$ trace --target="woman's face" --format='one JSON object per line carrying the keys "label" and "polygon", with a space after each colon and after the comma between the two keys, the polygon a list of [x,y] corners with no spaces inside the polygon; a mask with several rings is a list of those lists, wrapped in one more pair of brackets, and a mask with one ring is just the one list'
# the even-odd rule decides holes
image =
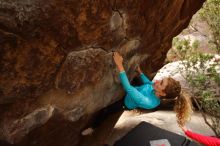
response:
{"label": "woman's face", "polygon": [[161,80],[156,80],[154,83],[154,90],[160,94],[161,96],[165,96],[166,94],[164,91],[166,87],[168,84],[168,78],[165,78]]}

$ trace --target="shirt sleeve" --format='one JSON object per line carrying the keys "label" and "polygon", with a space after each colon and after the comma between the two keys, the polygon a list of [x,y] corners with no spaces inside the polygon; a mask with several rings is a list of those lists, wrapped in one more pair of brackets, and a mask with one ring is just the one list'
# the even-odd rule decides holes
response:
{"label": "shirt sleeve", "polygon": [[218,138],[206,136],[192,132],[188,130],[184,132],[186,133],[185,134],[192,139],[198,141],[198,142],[207,146],[220,146],[220,139]]}
{"label": "shirt sleeve", "polygon": [[154,99],[148,98],[146,97],[135,88],[131,85],[130,85],[129,81],[125,72],[120,72],[120,79],[123,87],[127,94],[129,94],[132,99],[137,105],[137,106],[142,108],[149,109],[155,108],[158,104],[155,104],[153,100]]}
{"label": "shirt sleeve", "polygon": [[142,73],[140,75],[141,80],[143,83],[144,84],[148,83],[149,84],[153,83]]}

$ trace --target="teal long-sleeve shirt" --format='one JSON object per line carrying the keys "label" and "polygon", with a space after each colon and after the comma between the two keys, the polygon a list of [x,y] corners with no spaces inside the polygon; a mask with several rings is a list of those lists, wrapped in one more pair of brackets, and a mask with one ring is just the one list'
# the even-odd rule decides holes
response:
{"label": "teal long-sleeve shirt", "polygon": [[131,85],[130,85],[129,81],[125,72],[124,71],[119,74],[122,85],[127,94],[125,97],[124,102],[125,106],[129,109],[141,108],[146,109],[152,109],[156,107],[160,104],[160,100],[155,94],[153,86],[153,82],[152,82],[142,73],[140,76],[141,79],[143,83],[143,85],[135,87],[134,87]]}

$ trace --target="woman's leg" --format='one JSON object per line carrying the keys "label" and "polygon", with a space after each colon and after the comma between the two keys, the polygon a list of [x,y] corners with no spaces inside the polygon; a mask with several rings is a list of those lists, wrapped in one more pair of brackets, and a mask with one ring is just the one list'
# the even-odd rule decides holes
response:
{"label": "woman's leg", "polygon": [[94,116],[92,122],[89,127],[90,128],[85,129],[82,133],[82,135],[87,135],[91,134],[94,130],[96,128],[101,125],[102,121],[103,123],[105,119],[110,115],[117,112],[125,110],[124,102],[124,98],[104,108],[97,113],[98,114]]}
{"label": "woman's leg", "polygon": [[91,126],[93,128],[97,128],[108,116],[117,112],[125,110],[124,109],[124,98],[104,108],[98,112],[96,116],[95,116]]}

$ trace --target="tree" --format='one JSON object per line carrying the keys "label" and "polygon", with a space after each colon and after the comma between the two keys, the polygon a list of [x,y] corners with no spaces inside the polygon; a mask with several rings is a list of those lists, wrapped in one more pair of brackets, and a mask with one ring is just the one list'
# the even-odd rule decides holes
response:
{"label": "tree", "polygon": [[209,30],[210,29],[212,33],[212,37],[210,42],[217,51],[219,54],[220,52],[220,0],[208,0],[204,3],[203,7],[199,12],[200,15],[202,19],[206,21],[209,26]]}
{"label": "tree", "polygon": [[181,75],[185,78],[189,85],[191,89],[191,93],[194,100],[198,107],[202,112],[202,114],[207,125],[214,131],[217,136],[220,136],[220,92],[219,94],[220,86],[220,74],[216,71],[216,67],[220,65],[219,63],[214,61],[214,55],[206,54],[203,53],[198,51],[198,41],[196,41],[190,44],[190,40],[174,38],[173,41],[173,45],[172,52],[176,54],[181,61],[182,67],[179,68],[180,72]]}

